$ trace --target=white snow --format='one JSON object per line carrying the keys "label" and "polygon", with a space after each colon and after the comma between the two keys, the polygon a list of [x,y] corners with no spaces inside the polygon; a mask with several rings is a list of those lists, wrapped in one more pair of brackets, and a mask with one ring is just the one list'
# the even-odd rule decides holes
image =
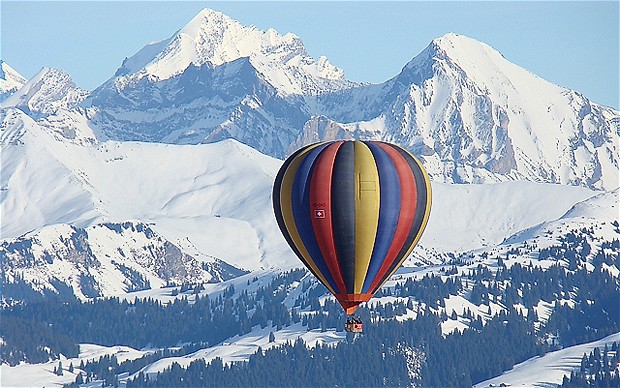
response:
{"label": "white snow", "polygon": [[[36,364],[27,364],[23,363],[16,366],[10,366],[4,363],[0,364],[0,386],[5,387],[42,387],[49,386],[58,387],[75,382],[77,375],[80,371],[79,366],[81,362],[85,363],[89,361],[97,360],[101,357],[108,355],[114,355],[120,363],[127,360],[131,360],[139,358],[151,352],[138,350],[125,346],[113,346],[109,347],[91,344],[80,344],[80,349],[79,356],[75,358],[67,358],[61,355],[60,360],[51,361],[46,363]],[[54,369],[58,367],[59,361],[62,363],[63,371],[63,375],[59,376],[53,373]],[[68,371],[70,364],[73,364],[74,369],[73,373]]]}
{"label": "white snow", "polygon": [[518,181],[494,184],[458,185],[432,182],[433,200],[429,222],[420,242],[423,246],[451,252],[468,250],[502,243],[506,237],[530,226],[557,219],[564,215],[575,203],[594,196],[598,193],[585,188],[569,186]]}
{"label": "white snow", "polygon": [[[193,360],[204,359],[207,363],[219,356],[224,363],[240,361],[245,361],[260,348],[264,350],[287,343],[294,343],[297,339],[301,339],[305,342],[307,347],[313,347],[319,344],[334,344],[345,339],[345,333],[331,330],[324,332],[317,330],[309,331],[298,323],[277,331],[275,327],[268,326],[264,328],[254,327],[251,333],[241,336],[236,336],[221,344],[209,348],[203,349],[189,355],[181,357],[172,357],[160,360],[148,366],[142,370],[145,374],[154,375],[168,367],[175,361],[183,367],[187,367]],[[272,331],[275,336],[275,342],[269,342],[269,336]]]}
{"label": "white snow", "polygon": [[502,383],[516,387],[520,386],[527,387],[554,387],[562,383],[562,380],[565,375],[570,375],[571,370],[578,370],[584,352],[588,354],[596,347],[603,348],[607,343],[610,348],[612,343],[620,341],[620,333],[616,333],[602,339],[584,344],[574,346],[548,353],[541,357],[535,357],[524,362],[516,365],[510,370],[499,376],[474,385],[479,388],[493,386],[498,386]]}

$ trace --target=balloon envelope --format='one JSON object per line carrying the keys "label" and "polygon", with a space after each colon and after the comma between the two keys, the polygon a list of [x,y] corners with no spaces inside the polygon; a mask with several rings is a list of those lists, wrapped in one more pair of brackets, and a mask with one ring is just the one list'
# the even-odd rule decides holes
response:
{"label": "balloon envelope", "polygon": [[278,224],[289,245],[303,263],[335,296],[347,314],[352,314],[361,302],[368,301],[391,276],[408,256],[420,238],[430,215],[431,191],[429,178],[421,164],[411,153],[396,145],[375,141],[331,141],[305,146],[286,159],[276,177],[273,192],[273,207]]}

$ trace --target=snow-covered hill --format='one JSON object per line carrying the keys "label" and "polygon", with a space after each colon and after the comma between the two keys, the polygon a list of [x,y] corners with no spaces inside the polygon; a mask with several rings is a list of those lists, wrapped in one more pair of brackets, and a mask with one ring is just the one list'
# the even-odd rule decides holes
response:
{"label": "snow-covered hill", "polygon": [[52,225],[16,238],[3,240],[0,246],[0,253],[3,258],[2,265],[3,301],[27,299],[34,294],[27,292],[31,289],[42,296],[57,295],[64,299],[73,295],[81,299],[115,295],[148,288],[160,288],[170,284],[218,282],[239,276],[244,272],[212,256],[209,260],[199,260],[181,251],[179,247],[166,240],[147,225],[137,222],[97,224],[84,229],[65,224]]}
{"label": "snow-covered hill", "polygon": [[85,227],[104,222],[123,222],[134,219],[151,225],[166,238],[193,256],[204,254],[225,259],[229,263],[247,269],[285,265],[282,240],[273,220],[270,198],[272,181],[280,162],[257,152],[235,141],[227,141],[212,145],[182,146],[146,143],[125,143],[111,142],[84,146],[73,143],[37,124],[15,109],[3,121],[21,122],[2,127],[2,190],[1,205],[3,238],[15,237],[47,225],[66,223],[79,227]]}

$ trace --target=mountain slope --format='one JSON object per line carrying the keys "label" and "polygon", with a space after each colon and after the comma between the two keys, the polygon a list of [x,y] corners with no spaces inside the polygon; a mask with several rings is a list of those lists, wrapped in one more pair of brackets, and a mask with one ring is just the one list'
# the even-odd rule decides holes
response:
{"label": "mountain slope", "polygon": [[155,223],[154,229],[193,256],[208,255],[221,258],[234,265],[248,269],[283,265],[289,259],[282,253],[286,247],[273,219],[270,200],[271,184],[280,162],[265,156],[235,141],[227,141],[213,145],[183,146],[157,144],[108,142],[94,145],[75,144],[37,124],[15,109],[7,115],[2,133],[2,187],[0,208],[3,220],[2,238],[17,237],[31,230],[63,222],[81,228],[104,222],[122,223],[128,220],[138,220],[145,223]]}
{"label": "mountain slope", "polygon": [[281,96],[278,92],[252,64],[248,58],[241,58],[217,67],[207,64],[197,67],[192,64],[181,73],[168,79],[153,81],[143,78],[123,90],[121,94],[114,88],[110,89],[105,85],[94,92],[91,98],[96,110],[89,122],[101,134],[100,138],[108,138],[125,141],[130,140],[151,141],[178,144],[188,144],[207,143],[232,138],[251,145],[259,150],[281,149],[288,145],[287,140],[293,136],[296,128],[303,126],[306,114],[298,98]]}
{"label": "mountain slope", "polygon": [[579,345],[577,345],[549,353],[541,357],[536,357],[517,365],[512,369],[501,375],[475,385],[475,387],[479,387],[500,386],[500,384],[516,386],[554,386],[561,385],[564,376],[569,376],[571,372],[579,370],[581,360],[584,353],[589,354],[596,348],[603,348],[607,345],[610,349],[614,342],[620,341],[620,333],[616,333],[602,339]]}

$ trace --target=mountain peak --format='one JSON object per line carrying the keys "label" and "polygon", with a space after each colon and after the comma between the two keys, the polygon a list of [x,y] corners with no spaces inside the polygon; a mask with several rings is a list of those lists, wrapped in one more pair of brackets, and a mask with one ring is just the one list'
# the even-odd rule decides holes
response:
{"label": "mountain peak", "polygon": [[206,8],[201,11],[176,33],[176,36],[185,35],[198,40],[201,36],[210,35],[215,35],[223,33],[224,31],[247,32],[243,30],[252,30],[252,27],[244,27],[237,21],[219,12]]}
{"label": "mountain peak", "polygon": [[175,49],[175,57],[179,50],[190,56],[194,65],[201,65],[207,63],[217,66],[233,61],[242,57],[248,57],[265,55],[270,56],[278,51],[299,54],[305,54],[305,50],[300,39],[293,34],[280,35],[276,30],[270,28],[265,32],[253,26],[244,26],[239,22],[219,12],[205,8],[199,13],[187,24],[177,32],[172,41],[172,45]]}
{"label": "mountain peak", "polygon": [[200,24],[204,21],[208,21],[210,20],[222,22],[222,21],[229,22],[235,22],[233,19],[222,13],[218,11],[208,8],[203,8],[200,12],[199,11],[190,22],[186,24],[184,28],[188,28],[193,25]]}
{"label": "mountain peak", "polygon": [[508,62],[499,52],[490,46],[478,40],[462,35],[454,33],[448,33],[440,37],[433,39],[428,46],[405,66],[405,69],[427,65],[442,61],[451,63],[467,65],[467,63],[484,62],[491,62],[495,63],[504,62]]}
{"label": "mountain peak", "polygon": [[114,83],[117,91],[145,77],[155,82],[172,78],[184,72],[190,65],[197,66],[207,65],[217,67],[244,57],[249,57],[251,63],[267,81],[283,94],[316,94],[326,90],[330,91],[342,89],[353,84],[344,79],[344,72],[330,63],[326,58],[314,59],[307,52],[300,38],[291,32],[281,36],[275,29],[261,30],[254,26],[244,26],[239,22],[219,12],[208,9],[204,9],[169,39],[146,46],[132,57],[125,60],[122,67],[117,71]]}
{"label": "mountain peak", "polygon": [[56,112],[59,108],[67,109],[76,106],[84,100],[89,92],[78,87],[76,85],[68,73],[57,69],[44,67],[32,78],[22,85],[22,87],[1,103],[3,108],[12,107],[19,107],[29,112],[36,112],[42,114],[50,114]]}
{"label": "mountain peak", "polygon": [[450,32],[443,35],[432,40],[432,44],[444,48],[456,47],[461,46],[489,46],[482,42],[470,37],[452,32]]}
{"label": "mountain peak", "polygon": [[468,60],[471,62],[479,61],[492,62],[495,64],[502,62],[509,62],[497,50],[487,44],[472,38],[454,33],[448,33],[433,40],[430,45],[440,57],[448,57],[454,60],[458,59],[459,61]]}
{"label": "mountain peak", "polygon": [[403,73],[415,83],[418,84],[436,74],[440,73],[454,79],[459,79],[461,83],[465,83],[485,94],[490,94],[500,100],[505,99],[508,94],[514,92],[528,94],[532,87],[543,87],[547,93],[559,94],[568,90],[546,81],[516,64],[509,61],[498,51],[489,45],[472,38],[454,33],[448,33],[440,37],[433,39],[429,45],[403,68]]}
{"label": "mountain peak", "polygon": [[0,59],[0,102],[15,92],[19,89],[25,84],[27,80],[20,74],[11,67],[4,61]]}

